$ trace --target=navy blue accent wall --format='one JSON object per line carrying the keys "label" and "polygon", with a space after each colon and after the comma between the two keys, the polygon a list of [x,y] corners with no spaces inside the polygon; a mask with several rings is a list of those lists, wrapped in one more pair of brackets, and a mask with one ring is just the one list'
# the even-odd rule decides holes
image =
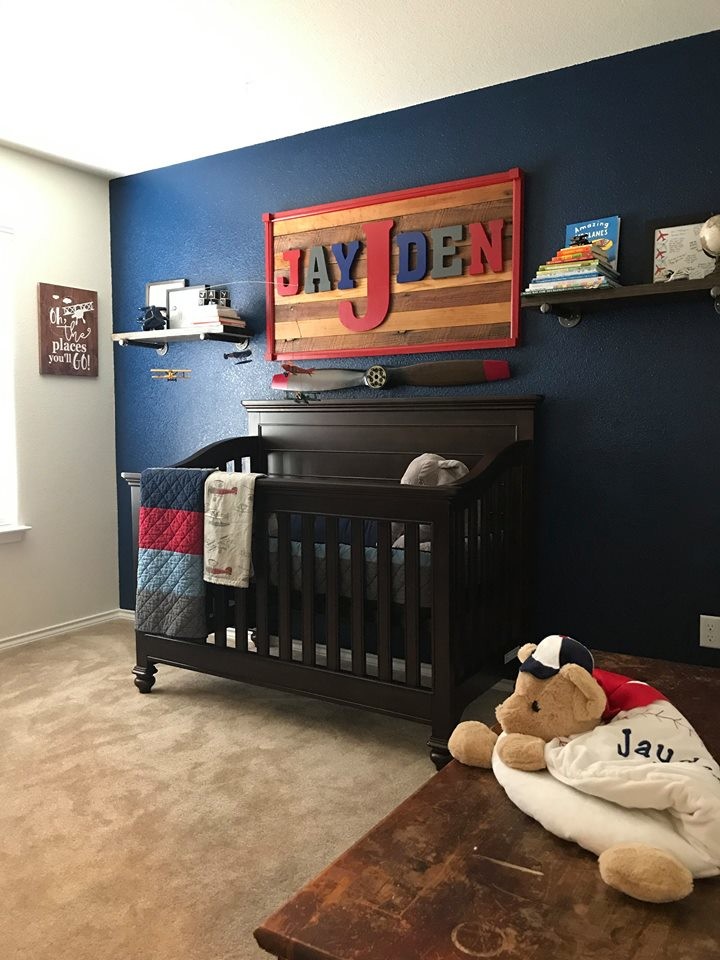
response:
{"label": "navy blue accent wall", "polygon": [[[565,223],[597,215],[622,215],[620,267],[626,283],[650,279],[653,240],[647,222],[658,217],[703,217],[720,209],[720,131],[716,101],[720,85],[720,33],[716,32],[111,182],[112,265],[116,330],[132,330],[146,280],[185,277],[192,283],[231,281],[232,300],[255,332],[253,364],[237,367],[222,359],[224,344],[173,345],[164,361],[148,351],[116,347],[117,469],[135,470],[171,462],[214,440],[245,432],[242,399],[271,397],[269,382],[276,365],[265,363],[262,213],[520,167],[526,172],[524,281],[563,242]],[[719,662],[698,648],[698,614],[720,614],[720,318],[708,302],[641,305],[594,314],[570,331],[535,312],[523,312],[520,348],[482,353],[511,360],[514,378],[508,382],[456,389],[455,393],[545,394],[538,435],[539,585],[536,636],[563,631],[597,647],[699,662]],[[121,605],[133,606],[128,490],[120,483]],[[191,380],[172,384],[150,380],[150,366],[192,367]],[[321,363],[362,367],[364,360]]]}

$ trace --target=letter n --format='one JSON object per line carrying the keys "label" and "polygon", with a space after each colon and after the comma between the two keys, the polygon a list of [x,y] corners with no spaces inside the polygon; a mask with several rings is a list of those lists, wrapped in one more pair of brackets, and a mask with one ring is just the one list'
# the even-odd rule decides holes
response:
{"label": "letter n", "polygon": [[502,218],[489,221],[490,237],[486,233],[485,227],[480,222],[468,224],[471,242],[471,258],[469,268],[469,275],[480,275],[485,273],[485,265],[482,258],[484,256],[493,272],[498,273],[503,272],[503,244],[504,220]]}

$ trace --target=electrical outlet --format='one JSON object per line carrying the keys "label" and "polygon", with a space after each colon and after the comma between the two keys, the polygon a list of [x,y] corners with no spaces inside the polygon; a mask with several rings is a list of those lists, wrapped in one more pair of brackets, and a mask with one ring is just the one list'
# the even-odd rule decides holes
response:
{"label": "electrical outlet", "polygon": [[704,615],[700,615],[700,646],[720,650],[720,617]]}

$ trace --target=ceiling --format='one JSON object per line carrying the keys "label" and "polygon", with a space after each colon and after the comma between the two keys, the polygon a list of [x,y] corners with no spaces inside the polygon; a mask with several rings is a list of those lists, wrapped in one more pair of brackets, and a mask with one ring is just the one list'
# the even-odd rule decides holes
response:
{"label": "ceiling", "polygon": [[0,69],[4,94],[0,103],[0,142],[112,175],[137,172],[277,138],[720,28],[719,0],[606,0],[602,2],[550,3],[537,0],[306,0],[128,0],[111,7],[97,0],[74,0],[6,3],[0,16],[4,41]]}

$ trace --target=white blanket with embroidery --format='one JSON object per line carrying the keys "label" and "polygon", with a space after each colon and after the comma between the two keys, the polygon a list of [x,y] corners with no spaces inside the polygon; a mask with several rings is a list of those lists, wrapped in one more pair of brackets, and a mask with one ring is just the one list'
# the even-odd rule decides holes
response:
{"label": "white blanket with embroidery", "polygon": [[253,506],[255,479],[262,474],[216,471],[207,478],[205,485],[204,551],[204,579],[207,582],[247,589],[252,571],[251,555]]}
{"label": "white blanket with embroidery", "polygon": [[619,713],[610,721],[585,734],[552,740],[545,747],[546,772],[515,771],[504,764],[494,751],[493,770],[512,802],[554,834],[598,854],[616,843],[641,842],[672,852],[698,878],[720,875],[720,768],[686,718],[666,700],[659,700],[647,705]]}

